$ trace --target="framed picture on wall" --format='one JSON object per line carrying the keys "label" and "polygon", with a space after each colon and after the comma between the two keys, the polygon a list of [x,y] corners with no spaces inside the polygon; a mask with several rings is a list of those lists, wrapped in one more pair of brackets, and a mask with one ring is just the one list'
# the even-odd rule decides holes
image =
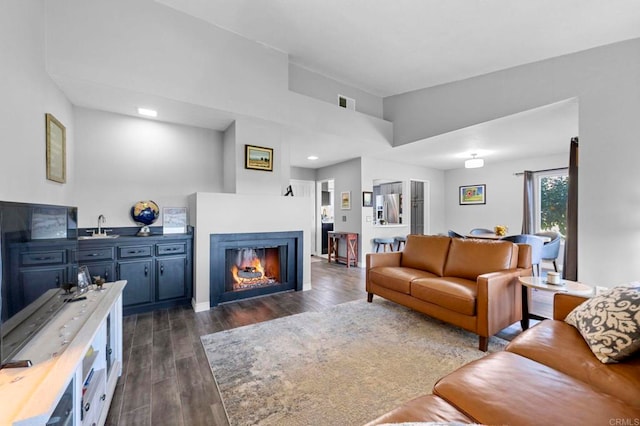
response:
{"label": "framed picture on wall", "polygon": [[245,145],[245,168],[249,169],[267,171],[273,171],[273,149],[262,147],[249,145]]}
{"label": "framed picture on wall", "polygon": [[486,204],[486,184],[478,184],[480,185],[475,185],[459,186],[459,205],[467,205]]}
{"label": "framed picture on wall", "polygon": [[341,209],[344,210],[348,210],[351,208],[350,205],[350,191],[344,191],[346,192],[341,192]]}
{"label": "framed picture on wall", "polygon": [[66,183],[66,128],[51,114],[45,113],[46,123],[46,179],[60,183]]}
{"label": "framed picture on wall", "polygon": [[362,197],[362,206],[365,207],[372,207],[373,205],[373,194],[372,192],[364,191]]}

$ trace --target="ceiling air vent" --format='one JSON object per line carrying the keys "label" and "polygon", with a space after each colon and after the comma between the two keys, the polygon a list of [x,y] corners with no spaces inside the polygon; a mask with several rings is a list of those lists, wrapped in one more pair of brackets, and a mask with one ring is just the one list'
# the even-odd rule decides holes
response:
{"label": "ceiling air vent", "polygon": [[345,96],[341,95],[338,95],[338,102],[339,106],[347,109],[354,110],[355,110],[355,99],[349,98]]}

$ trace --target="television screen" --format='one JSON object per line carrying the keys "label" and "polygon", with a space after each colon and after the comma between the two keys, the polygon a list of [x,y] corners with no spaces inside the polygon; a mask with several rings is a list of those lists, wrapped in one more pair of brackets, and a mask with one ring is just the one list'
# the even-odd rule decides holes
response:
{"label": "television screen", "polygon": [[64,288],[73,285],[77,279],[77,266],[75,254],[77,250],[77,207],[7,202],[0,201],[0,265],[2,272],[0,279],[0,358],[3,364],[12,361],[21,348],[57,313],[64,303]]}

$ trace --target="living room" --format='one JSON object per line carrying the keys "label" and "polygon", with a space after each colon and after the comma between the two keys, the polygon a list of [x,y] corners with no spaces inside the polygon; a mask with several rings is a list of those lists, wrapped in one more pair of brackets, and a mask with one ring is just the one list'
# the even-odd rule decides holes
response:
{"label": "living room", "polygon": [[[335,230],[361,233],[360,264],[371,247],[367,213],[360,205],[360,193],[372,190],[374,179],[421,180],[430,182],[428,228],[430,234],[504,224],[519,232],[522,207],[521,180],[512,174],[528,169],[536,170],[567,166],[569,141],[556,152],[501,162],[487,160],[484,169],[466,170],[461,167],[446,170],[392,160],[385,152],[474,126],[561,103],[570,103],[579,115],[574,123],[580,138],[580,177],[578,254],[578,276],[582,282],[607,287],[638,279],[640,266],[632,259],[638,248],[635,215],[640,170],[635,165],[640,106],[640,33],[586,49],[419,89],[380,97],[290,63],[288,53],[261,44],[182,12],[174,2],[141,0],[92,3],[76,0],[54,1],[10,1],[2,4],[0,49],[8,60],[3,62],[1,114],[3,127],[1,168],[5,183],[0,196],[2,200],[79,206],[79,228],[93,228],[99,215],[105,215],[109,227],[135,227],[128,213],[134,201],[152,199],[162,206],[187,207],[191,193],[266,194],[280,198],[291,179],[314,181],[335,178],[335,194],[351,192],[352,209],[341,211]],[[45,113],[51,113],[67,127],[67,177],[65,185],[45,179]],[[272,174],[243,168],[245,143],[274,148],[274,169]],[[487,204],[484,208],[458,205],[459,185],[487,183]],[[351,111],[330,103],[336,91],[358,100],[360,111]],[[208,283],[195,280],[194,305],[208,304]],[[157,107],[158,120],[141,119],[134,110],[137,105]],[[312,153],[321,157],[317,164],[305,158]],[[313,284],[309,271],[304,281]],[[294,146],[302,143],[309,152]]]}

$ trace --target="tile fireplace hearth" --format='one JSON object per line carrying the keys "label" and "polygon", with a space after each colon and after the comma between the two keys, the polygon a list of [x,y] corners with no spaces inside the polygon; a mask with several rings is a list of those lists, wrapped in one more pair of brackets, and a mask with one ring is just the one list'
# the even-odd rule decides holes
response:
{"label": "tile fireplace hearth", "polygon": [[286,232],[237,233],[231,234],[210,234],[210,306],[212,307],[222,303],[284,291],[302,290],[302,281],[303,231],[290,231]]}

